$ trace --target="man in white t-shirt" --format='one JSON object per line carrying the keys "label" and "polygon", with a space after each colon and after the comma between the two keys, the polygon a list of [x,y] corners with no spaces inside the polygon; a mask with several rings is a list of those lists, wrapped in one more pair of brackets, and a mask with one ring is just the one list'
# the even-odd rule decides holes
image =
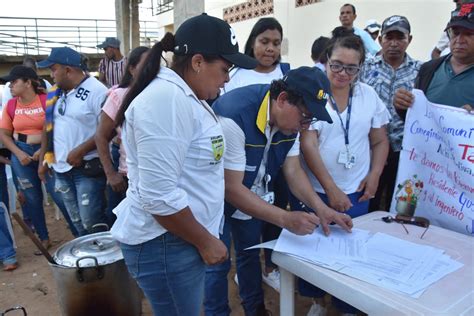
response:
{"label": "man in white t-shirt", "polygon": [[349,30],[353,30],[356,35],[360,36],[364,44],[366,52],[367,52],[366,56],[375,56],[380,50],[380,46],[367,32],[362,29],[354,27],[353,23],[357,17],[355,6],[351,4],[345,4],[340,8],[340,12],[339,19],[342,26]]}
{"label": "man in white t-shirt", "polygon": [[[43,159],[52,163],[52,168],[56,175],[56,189],[61,193],[67,210],[74,224],[80,235],[92,233],[94,224],[105,223],[104,204],[104,192],[106,181],[95,146],[94,136],[98,122],[102,104],[106,96],[107,88],[96,79],[85,74],[86,67],[83,57],[79,53],[68,47],[52,48],[51,53],[46,60],[37,64],[39,68],[50,68],[51,74],[57,87],[53,87],[48,95],[46,114],[46,131],[43,136],[41,160],[39,172],[40,176],[47,171],[47,167],[43,165]],[[55,156],[50,160],[44,156],[45,152]]]}
{"label": "man in white t-shirt", "polygon": [[120,42],[117,38],[113,37],[107,37],[104,42],[96,46],[96,47],[104,50],[105,57],[100,61],[98,69],[99,73],[99,80],[109,88],[119,84],[122,78],[125,71],[126,61],[126,57],[123,56],[120,50]]}

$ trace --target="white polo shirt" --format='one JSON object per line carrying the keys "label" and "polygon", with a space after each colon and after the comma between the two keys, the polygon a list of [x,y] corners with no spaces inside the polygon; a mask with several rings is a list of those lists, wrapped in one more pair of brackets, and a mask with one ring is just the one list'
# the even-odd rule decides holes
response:
{"label": "white polo shirt", "polygon": [[188,85],[172,70],[162,67],[158,75],[131,103],[125,114],[126,118],[122,131],[122,139],[127,155],[129,185],[126,198],[114,209],[117,219],[111,230],[112,234],[118,241],[132,245],[143,243],[163,234],[168,231],[153,218],[153,214],[164,216],[174,214],[189,206],[196,220],[212,234],[218,238],[219,227],[223,219],[224,197],[224,170],[222,160],[224,152],[224,138],[221,126],[212,110],[205,102],[198,99]]}
{"label": "white polo shirt", "polygon": [[[107,89],[103,84],[93,77],[88,77],[83,81],[78,86],[59,98],[54,107],[54,152],[56,161],[53,165],[53,169],[57,172],[62,173],[72,170],[72,166],[66,162],[68,154],[75,148],[89,139],[95,134],[98,123],[102,105],[106,95]],[[98,156],[97,150],[93,150],[84,156],[84,160],[89,160]]]}
{"label": "white polo shirt", "polygon": [[[319,134],[319,150],[325,166],[336,184],[344,193],[349,194],[355,193],[360,183],[367,175],[370,169],[371,159],[370,143],[369,134],[372,128],[380,128],[387,124],[390,119],[390,115],[386,107],[373,88],[366,84],[358,82],[354,87],[350,120],[349,133],[349,144],[350,152],[355,155],[356,159],[354,166],[347,170],[343,164],[338,163],[338,158],[341,150],[345,150],[345,144],[344,133],[339,118],[330,101],[326,105],[326,109],[333,120],[332,124],[322,121],[317,121],[311,125],[310,130],[317,130]],[[324,193],[324,189],[307,165],[303,158],[302,160],[303,169],[304,168],[316,192]],[[343,123],[346,124],[347,112],[347,107],[340,115]]]}

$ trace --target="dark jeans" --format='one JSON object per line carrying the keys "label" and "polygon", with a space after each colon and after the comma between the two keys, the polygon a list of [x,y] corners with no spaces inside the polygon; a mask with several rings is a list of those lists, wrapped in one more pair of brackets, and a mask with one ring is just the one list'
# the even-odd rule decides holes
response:
{"label": "dark jeans", "polygon": [[[252,316],[257,314],[264,304],[263,290],[261,285],[262,279],[262,274],[260,262],[260,249],[245,250],[246,248],[260,243],[261,227],[262,221],[254,218],[247,220],[239,220],[226,215],[223,233],[220,238],[226,245],[229,250],[230,248],[231,233],[234,243],[236,262],[236,267],[239,283],[239,294],[242,300],[242,305],[246,316]],[[206,316],[222,316],[231,314],[228,302],[228,281],[227,277],[231,267],[231,261],[228,259],[219,265],[207,266],[206,270],[205,289],[204,312]]]}
{"label": "dark jeans", "polygon": [[391,201],[393,196],[398,168],[399,160],[400,156],[400,152],[394,152],[390,146],[387,162],[381,175],[379,181],[379,185],[374,198],[370,200],[369,209],[370,213],[372,211],[382,210],[389,211]]}
{"label": "dark jeans", "polygon": [[0,202],[3,202],[7,208],[9,207],[9,203],[8,188],[7,178],[5,168],[5,164],[1,163],[0,164]]}
{"label": "dark jeans", "polygon": [[[107,206],[106,211],[107,223],[111,228],[116,219],[116,215],[113,213],[113,209],[124,199],[126,195],[126,191],[120,192],[115,192],[110,185],[106,185]],[[119,145],[113,143],[111,151],[112,160],[115,171],[118,171],[119,162],[120,156],[119,149]]]}
{"label": "dark jeans", "polygon": [[[282,170],[280,170],[274,183],[273,189],[275,196],[275,200],[274,205],[278,207],[286,210],[289,200],[289,191],[287,183]],[[275,225],[267,222],[263,222],[262,229],[262,242],[270,241],[278,238],[281,232],[282,228]],[[278,268],[271,260],[271,256],[273,251],[270,249],[264,249],[265,267],[272,268]]]}

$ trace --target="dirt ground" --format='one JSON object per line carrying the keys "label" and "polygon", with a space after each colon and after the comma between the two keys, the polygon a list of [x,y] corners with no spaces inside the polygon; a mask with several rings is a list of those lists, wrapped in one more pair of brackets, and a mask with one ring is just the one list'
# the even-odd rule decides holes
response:
{"label": "dirt ground", "polygon": [[[20,305],[27,309],[28,315],[39,316],[49,316],[60,315],[60,309],[58,304],[56,286],[49,265],[44,257],[33,255],[36,249],[34,244],[21,230],[18,224],[14,220],[13,225],[17,247],[17,258],[20,264],[19,268],[12,272],[0,271],[0,313],[13,306]],[[64,219],[56,220],[54,209],[49,206],[46,210],[47,223],[53,246],[49,253],[54,252],[59,246],[73,238],[66,226]],[[279,294],[264,284],[264,289],[267,309],[271,311],[273,315],[279,315]],[[244,315],[241,307],[236,285],[233,280],[229,284],[230,302],[233,315]],[[312,300],[305,298],[301,298],[297,296],[295,305],[296,309],[296,315],[306,315]],[[152,315],[150,307],[144,298],[143,303],[143,315]],[[17,316],[21,313],[8,313],[8,316]],[[235,269],[230,274],[229,279],[233,279]],[[338,315],[331,312],[330,315]]]}

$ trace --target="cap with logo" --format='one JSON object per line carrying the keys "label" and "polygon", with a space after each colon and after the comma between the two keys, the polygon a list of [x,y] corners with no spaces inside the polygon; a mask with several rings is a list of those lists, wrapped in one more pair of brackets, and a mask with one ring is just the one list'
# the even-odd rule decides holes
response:
{"label": "cap with logo", "polygon": [[101,49],[109,47],[115,48],[119,48],[121,41],[114,37],[106,37],[106,39],[100,44],[95,47],[100,48],[102,48]]}
{"label": "cap with logo", "polygon": [[86,65],[84,59],[82,55],[76,51],[68,47],[61,47],[57,48],[52,48],[51,52],[47,59],[42,61],[37,64],[38,68],[46,68],[50,67],[55,64],[57,64],[79,68],[86,69]]}
{"label": "cap with logo", "polygon": [[467,29],[474,30],[474,2],[466,2],[468,3],[463,3],[459,9],[452,12],[451,18],[446,28],[446,30],[452,27],[462,27]]}
{"label": "cap with logo", "polygon": [[381,34],[384,35],[389,32],[393,31],[397,31],[401,32],[405,34],[409,34],[411,33],[411,29],[410,24],[405,16],[394,15],[384,20],[383,24],[382,25]]}
{"label": "cap with logo", "polygon": [[381,27],[381,25],[374,19],[370,19],[366,22],[366,26],[365,29],[369,31],[371,33],[373,33],[377,31],[380,31]]}
{"label": "cap with logo", "polygon": [[199,53],[207,55],[216,55],[233,64],[239,67],[247,69],[252,69],[256,67],[258,63],[255,59],[239,52],[239,48],[234,31],[229,24],[219,18],[213,17],[204,13],[184,21],[175,33],[175,42],[174,53],[177,55],[191,55]]}
{"label": "cap with logo", "polygon": [[37,74],[32,68],[21,65],[16,65],[11,69],[10,73],[6,76],[0,77],[0,80],[6,81],[6,82],[10,81],[11,82],[20,78],[29,79],[39,80],[39,78]]}
{"label": "cap with logo", "polygon": [[283,77],[283,81],[287,84],[288,88],[300,95],[303,99],[307,108],[317,120],[325,121],[331,123],[333,122],[325,107],[329,96],[330,86],[328,78],[319,68],[303,66],[298,68],[291,70]]}

